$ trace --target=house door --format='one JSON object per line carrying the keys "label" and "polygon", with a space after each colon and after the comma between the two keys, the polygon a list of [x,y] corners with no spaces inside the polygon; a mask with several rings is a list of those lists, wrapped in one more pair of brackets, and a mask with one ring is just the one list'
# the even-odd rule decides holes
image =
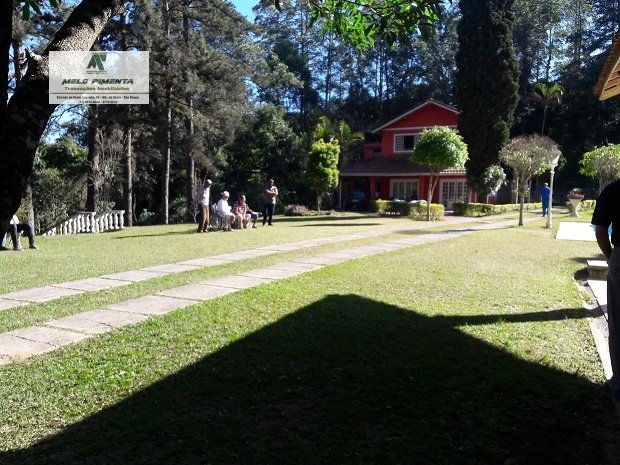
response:
{"label": "house door", "polygon": [[452,210],[454,202],[462,202],[466,200],[467,191],[466,180],[445,180],[441,182],[441,196],[440,201],[446,210]]}

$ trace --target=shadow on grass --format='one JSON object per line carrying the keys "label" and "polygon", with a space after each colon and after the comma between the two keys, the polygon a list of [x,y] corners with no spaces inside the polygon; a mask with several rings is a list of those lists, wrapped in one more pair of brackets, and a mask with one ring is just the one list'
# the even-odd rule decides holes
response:
{"label": "shadow on grass", "polygon": [[495,464],[529,465],[540,464],[605,464],[606,435],[614,432],[611,403],[602,389],[583,378],[513,357],[503,351],[457,330],[457,326],[582,318],[587,314],[577,309],[518,315],[430,318],[383,303],[350,295],[334,295],[278,321],[181,371],[27,449],[1,454],[0,463],[13,465],[76,464],[404,464],[454,465]]}
{"label": "shadow on grass", "polygon": [[[337,216],[339,215],[331,216],[282,216],[274,217],[274,224],[280,223],[312,223],[323,222],[327,223],[340,222],[353,222],[358,221],[361,219],[368,219],[377,220],[377,214],[358,214],[360,215],[344,216]],[[373,223],[358,224],[361,225],[379,225],[382,223],[372,222]],[[359,226],[356,224],[352,224],[348,226]],[[307,226],[313,226],[311,224]],[[341,225],[335,224],[337,226]]]}
{"label": "shadow on grass", "polygon": [[157,237],[174,236],[194,234],[198,234],[195,228],[186,230],[178,231],[172,231],[157,233],[148,233],[133,235],[126,235],[113,238],[116,240],[120,240],[137,238],[152,237]]}

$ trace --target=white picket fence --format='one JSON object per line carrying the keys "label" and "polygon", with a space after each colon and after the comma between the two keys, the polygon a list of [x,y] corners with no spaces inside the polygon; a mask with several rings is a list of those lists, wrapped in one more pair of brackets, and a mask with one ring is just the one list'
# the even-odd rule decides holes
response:
{"label": "white picket fence", "polygon": [[44,236],[62,235],[84,233],[96,233],[123,229],[124,225],[124,210],[115,210],[113,211],[98,213],[85,211],[76,213],[71,217],[42,234]]}

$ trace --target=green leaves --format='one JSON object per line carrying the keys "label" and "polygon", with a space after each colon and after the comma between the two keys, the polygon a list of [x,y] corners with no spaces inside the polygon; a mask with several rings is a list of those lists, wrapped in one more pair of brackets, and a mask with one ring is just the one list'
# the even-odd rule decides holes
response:
{"label": "green leaves", "polygon": [[411,159],[412,161],[430,166],[432,172],[437,173],[444,169],[462,167],[468,157],[467,145],[463,141],[462,137],[452,129],[445,127],[436,127],[424,131],[420,139],[416,144]]}
{"label": "green leaves", "polygon": [[[439,17],[442,11],[442,0],[423,0],[419,1],[403,0],[309,0],[311,15],[311,24],[320,23],[323,31],[331,31],[359,48],[369,48],[375,45],[376,38],[381,37],[389,46],[399,42],[409,44],[409,35],[419,29],[423,30],[433,24]],[[280,11],[284,0],[273,0],[275,7]]]}
{"label": "green leaves", "polygon": [[[30,10],[32,9],[36,13],[40,15],[41,13],[41,6],[44,0],[21,0],[20,3],[24,2],[23,3],[22,10],[22,20],[28,21],[30,17]],[[49,0],[50,6],[54,8],[58,8],[63,0]]]}
{"label": "green leaves", "polygon": [[616,179],[620,176],[620,144],[608,144],[585,153],[580,161],[580,173],[589,177],[597,178],[599,182],[599,190]]}
{"label": "green leaves", "polygon": [[547,137],[535,134],[527,136],[521,136],[514,138],[504,147],[500,153],[501,160],[513,169],[518,176],[522,184],[527,184],[533,177],[546,171],[549,167],[549,158],[551,154],[559,150],[554,141]]}

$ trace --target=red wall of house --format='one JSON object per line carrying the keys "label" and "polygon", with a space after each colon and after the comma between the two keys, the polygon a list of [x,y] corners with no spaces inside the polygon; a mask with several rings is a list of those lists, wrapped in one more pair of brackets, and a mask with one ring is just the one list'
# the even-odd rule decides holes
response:
{"label": "red wall of house", "polygon": [[382,130],[381,151],[382,155],[389,155],[393,154],[394,142],[394,136],[398,134],[420,134],[424,129],[436,126],[445,126],[456,127],[458,122],[456,113],[433,103],[429,103],[395,122]]}

